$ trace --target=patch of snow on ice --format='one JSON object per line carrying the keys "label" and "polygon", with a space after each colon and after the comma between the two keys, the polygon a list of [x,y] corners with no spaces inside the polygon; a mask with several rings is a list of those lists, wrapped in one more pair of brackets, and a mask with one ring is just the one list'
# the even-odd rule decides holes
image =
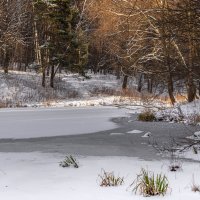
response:
{"label": "patch of snow on ice", "polygon": [[142,136],[143,138],[147,138],[151,136],[151,132],[148,132],[146,133]]}
{"label": "patch of snow on ice", "polygon": [[113,136],[124,135],[124,133],[110,133],[110,136]]}
{"label": "patch of snow on ice", "polygon": [[133,131],[129,131],[126,133],[131,134],[140,134],[144,132],[140,130],[131,130]]}
{"label": "patch of snow on ice", "polygon": [[200,139],[200,131],[198,131],[194,133],[194,136]]}
{"label": "patch of snow on ice", "polygon": [[200,140],[200,131],[195,132],[192,136],[190,136],[186,137],[186,138],[194,140]]}

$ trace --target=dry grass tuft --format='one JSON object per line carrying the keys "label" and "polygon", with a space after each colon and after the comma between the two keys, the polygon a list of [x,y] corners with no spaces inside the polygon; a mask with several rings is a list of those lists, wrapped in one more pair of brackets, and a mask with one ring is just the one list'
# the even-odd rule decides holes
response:
{"label": "dry grass tuft", "polygon": [[134,184],[135,184],[135,188],[134,186],[133,190],[136,194],[139,191],[141,195],[145,196],[146,197],[150,196],[163,195],[163,196],[165,195],[167,191],[169,186],[167,177],[166,176],[161,174],[157,174],[156,176],[148,171],[144,169],[142,169],[140,174],[138,175],[136,179],[131,186]]}
{"label": "dry grass tuft", "polygon": [[100,182],[100,186],[103,187],[119,186],[123,184],[124,182],[124,178],[119,176],[115,176],[113,172],[107,172],[104,170],[102,170],[102,175],[99,175],[101,181]]}

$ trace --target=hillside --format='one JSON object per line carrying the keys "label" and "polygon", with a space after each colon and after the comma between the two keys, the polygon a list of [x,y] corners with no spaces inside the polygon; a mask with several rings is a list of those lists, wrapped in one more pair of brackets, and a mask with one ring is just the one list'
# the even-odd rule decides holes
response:
{"label": "hillside", "polygon": [[7,75],[2,72],[0,74],[0,107],[16,107],[39,106],[76,106],[110,104],[112,104],[116,95],[120,93],[121,87],[121,80],[117,80],[115,76],[111,75],[104,75],[96,74],[98,75],[88,74],[88,79],[77,74],[61,74],[56,76],[55,81],[55,88],[48,87],[44,88],[40,85],[41,79],[41,75],[34,73],[10,71]]}

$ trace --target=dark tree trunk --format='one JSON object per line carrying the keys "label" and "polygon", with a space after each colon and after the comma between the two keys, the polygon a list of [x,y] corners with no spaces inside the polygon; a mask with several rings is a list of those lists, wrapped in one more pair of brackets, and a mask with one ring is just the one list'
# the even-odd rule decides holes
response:
{"label": "dark tree trunk", "polygon": [[148,92],[152,94],[153,92],[153,82],[152,78],[148,78],[148,84],[147,82],[148,86],[147,85],[148,88]]}
{"label": "dark tree trunk", "polygon": [[167,84],[168,88],[168,93],[172,104],[174,105],[176,102],[173,92],[174,92],[173,82],[171,74],[168,75],[168,80]]}
{"label": "dark tree trunk", "polygon": [[7,51],[5,53],[4,63],[3,70],[4,68],[4,73],[7,74],[8,74],[9,62],[9,55]]}
{"label": "dark tree trunk", "polygon": [[116,79],[119,80],[120,78],[120,70],[118,68],[116,71]]}
{"label": "dark tree trunk", "polygon": [[28,61],[28,56],[25,61],[24,71],[26,72],[27,71]]}
{"label": "dark tree trunk", "polygon": [[122,88],[123,90],[127,89],[128,80],[128,76],[126,75],[125,74],[123,81]]}
{"label": "dark tree trunk", "polygon": [[59,71],[60,75],[62,72],[62,68],[63,67],[59,66]]}
{"label": "dark tree trunk", "polygon": [[141,92],[142,88],[142,87],[143,73],[142,75],[141,73],[139,77],[137,90],[139,92]]}
{"label": "dark tree trunk", "polygon": [[47,70],[43,69],[42,76],[42,86],[45,87],[46,85],[46,71]]}
{"label": "dark tree trunk", "polygon": [[54,69],[54,65],[51,66],[51,70],[50,83],[50,87],[54,88],[54,75],[55,77]]}
{"label": "dark tree trunk", "polygon": [[195,86],[192,74],[192,72],[189,72],[187,84],[187,92],[188,102],[191,102],[195,100],[196,94],[196,86]]}
{"label": "dark tree trunk", "polygon": [[199,95],[200,97],[200,82],[199,80],[198,87]]}
{"label": "dark tree trunk", "polygon": [[50,74],[50,67],[48,65],[47,70],[46,76],[47,74],[48,78]]}

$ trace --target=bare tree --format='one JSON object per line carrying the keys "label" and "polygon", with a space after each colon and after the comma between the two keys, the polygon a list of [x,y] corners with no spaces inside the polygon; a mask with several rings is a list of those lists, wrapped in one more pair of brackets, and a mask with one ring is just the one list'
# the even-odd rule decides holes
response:
{"label": "bare tree", "polygon": [[16,52],[14,51],[17,49],[21,48],[21,47],[26,45],[25,43],[25,39],[26,35],[24,34],[23,33],[23,27],[27,22],[26,14],[28,5],[26,1],[22,0],[23,1],[13,0],[2,0],[0,3],[0,49],[1,55],[3,62],[2,62],[5,74],[6,73],[8,73],[8,68],[11,61],[11,57],[13,57]]}

